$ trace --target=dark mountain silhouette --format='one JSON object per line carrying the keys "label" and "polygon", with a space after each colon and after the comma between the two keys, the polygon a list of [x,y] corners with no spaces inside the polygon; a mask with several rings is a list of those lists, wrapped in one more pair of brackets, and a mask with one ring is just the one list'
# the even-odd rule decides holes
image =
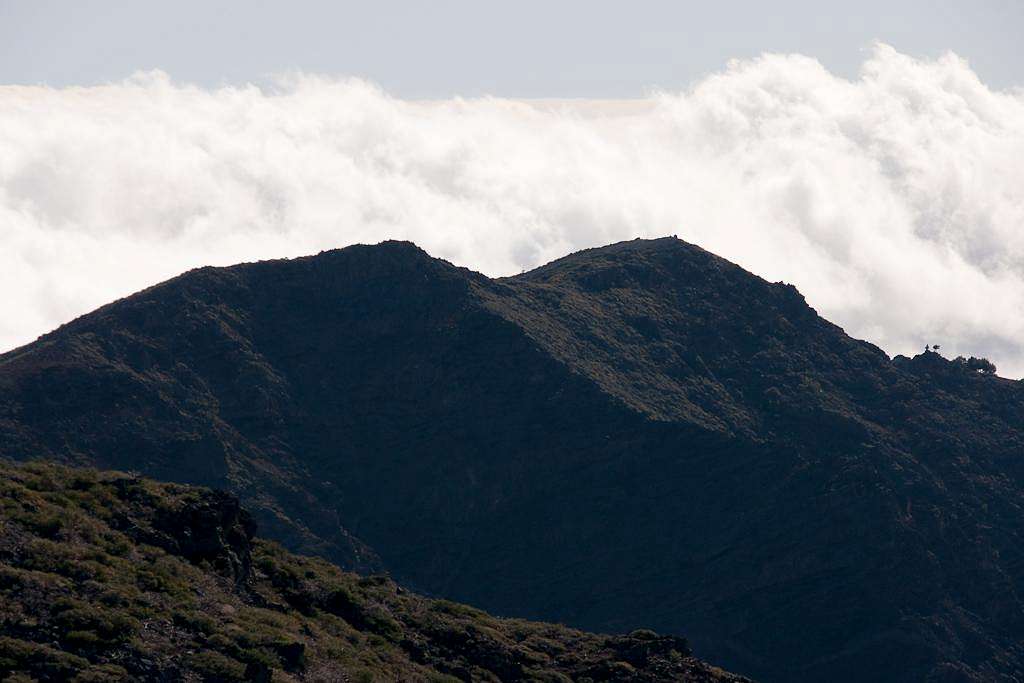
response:
{"label": "dark mountain silhouette", "polygon": [[599,636],[556,625],[495,618],[465,605],[423,598],[403,590],[386,577],[345,574],[323,560],[292,555],[278,545],[253,536],[252,520],[234,497],[222,492],[151,481],[123,474],[35,463],[14,467],[0,461],[0,674],[4,681],[83,682],[141,681],[230,683],[349,682],[458,683],[462,681],[560,682],[578,680],[648,683],[744,681],[693,658],[685,639],[639,630],[625,635]]}
{"label": "dark mountain silhouette", "polygon": [[893,359],[817,316],[792,286],[768,283],[703,250],[675,239],[627,242],[575,254],[518,277],[493,280],[432,258],[408,242],[352,247],[307,258],[198,270],[116,302],[0,358],[0,452],[16,458],[43,457],[230,489],[242,498],[267,534],[302,552],[317,553],[354,569],[390,572],[400,583],[502,614],[553,620],[596,630],[625,632],[640,626],[689,636],[698,655],[765,681],[814,680],[963,681],[1024,679],[1024,543],[1024,386],[932,354]]}

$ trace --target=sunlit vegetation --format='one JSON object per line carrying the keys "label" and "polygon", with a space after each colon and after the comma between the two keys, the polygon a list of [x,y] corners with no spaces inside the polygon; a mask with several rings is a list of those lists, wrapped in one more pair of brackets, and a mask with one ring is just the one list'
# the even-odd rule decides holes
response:
{"label": "sunlit vegetation", "polygon": [[349,574],[322,560],[293,555],[278,545],[252,537],[249,517],[229,496],[187,486],[158,483],[128,475],[33,463],[19,466],[0,465],[0,677],[7,682],[164,680],[199,681],[416,681],[450,683],[457,681],[720,680],[725,678],[691,657],[685,640],[643,632],[614,637],[597,636],[554,625],[495,618],[473,608],[441,600],[428,600],[404,591],[387,577]]}

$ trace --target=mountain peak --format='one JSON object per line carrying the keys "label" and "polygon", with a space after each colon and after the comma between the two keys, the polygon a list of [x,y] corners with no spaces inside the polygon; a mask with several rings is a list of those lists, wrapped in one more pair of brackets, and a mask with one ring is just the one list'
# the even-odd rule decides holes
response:
{"label": "mountain peak", "polygon": [[386,240],[373,244],[365,244],[361,243],[322,251],[315,256],[301,258],[313,259],[327,257],[349,257],[357,255],[364,256],[370,254],[376,254],[381,255],[386,254],[397,258],[424,259],[436,260],[412,241],[402,240]]}
{"label": "mountain peak", "polygon": [[492,301],[492,309],[523,326],[551,354],[640,412],[658,420],[682,420],[727,433],[754,435],[764,416],[766,405],[749,391],[752,384],[765,390],[774,384],[786,394],[788,381],[773,375],[800,371],[820,376],[858,356],[880,368],[889,365],[888,357],[874,346],[850,339],[837,327],[819,317],[793,285],[767,282],[724,259],[675,237],[652,240],[634,240],[578,252],[524,274],[500,281],[516,294]]}
{"label": "mountain peak", "polygon": [[620,288],[682,288],[693,294],[703,293],[708,298],[728,297],[733,294],[758,296],[748,302],[755,306],[763,299],[776,299],[787,307],[801,309],[802,313],[813,313],[803,296],[793,285],[784,283],[769,283],[725,259],[674,236],[654,239],[636,239],[579,251],[528,272],[506,279],[540,283],[573,283],[591,292]]}
{"label": "mountain peak", "polygon": [[581,250],[514,277],[542,281],[560,276],[565,276],[595,268],[630,264],[654,267],[664,266],[674,260],[699,259],[703,256],[718,258],[696,246],[674,237],[664,237],[653,239],[636,239],[618,242],[609,245]]}

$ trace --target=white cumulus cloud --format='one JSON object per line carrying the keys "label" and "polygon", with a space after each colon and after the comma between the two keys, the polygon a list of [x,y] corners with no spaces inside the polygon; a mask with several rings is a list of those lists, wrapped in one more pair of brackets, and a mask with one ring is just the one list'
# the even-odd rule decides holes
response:
{"label": "white cumulus cloud", "polygon": [[792,281],[824,316],[893,354],[915,352],[926,343],[940,343],[949,354],[987,355],[1010,377],[1024,371],[1024,91],[993,91],[955,54],[923,62],[881,45],[868,57],[855,81],[833,76],[812,58],[778,54],[735,63],[684,92],[667,92],[630,102],[525,102],[493,98],[410,103],[390,96],[368,82],[293,75],[271,90],[248,86],[209,90],[174,83],[157,71],[120,83],[90,88],[0,87],[0,292],[0,349],[13,348],[84,312],[194,266],[297,255],[389,238],[411,239],[435,255],[495,276],[516,273],[575,250],[623,239],[677,234],[772,280]]}

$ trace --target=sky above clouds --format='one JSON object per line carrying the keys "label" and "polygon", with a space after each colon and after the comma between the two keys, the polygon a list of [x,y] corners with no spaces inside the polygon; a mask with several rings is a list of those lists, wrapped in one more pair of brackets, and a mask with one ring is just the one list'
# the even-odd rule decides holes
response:
{"label": "sky above clouds", "polygon": [[[261,6],[220,3],[206,14],[185,2],[179,14],[153,3],[82,2],[53,4],[0,1],[0,122],[0,289],[0,350],[13,347],[97,306],[195,266],[305,254],[358,242],[409,238],[435,255],[495,276],[516,273],[581,248],[632,238],[677,234],[770,279],[794,283],[821,314],[893,354],[918,352],[925,343],[942,343],[944,353],[989,356],[1006,376],[1024,376],[1024,102],[1022,52],[1010,38],[1020,34],[1023,3],[900,3],[883,13],[881,3],[859,3],[857,9],[876,20],[822,14],[819,3],[781,3],[790,13],[769,16],[755,6],[730,25],[728,2],[718,15],[701,5],[642,3],[616,27],[610,4],[560,5],[559,10],[486,13],[484,3],[391,4],[396,21],[342,4],[316,14],[311,2]],[[464,25],[449,23],[461,8]]]}
{"label": "sky above clouds", "polygon": [[348,0],[179,0],[175,2],[106,0],[0,0],[0,84],[88,85],[121,80],[138,71],[160,69],[178,81],[213,87],[227,84],[270,83],[274,75],[287,71],[367,78],[398,98],[431,99],[464,96],[621,98],[646,96],[652,89],[679,90],[724,67],[730,59],[754,58],[765,52],[809,54],[838,76],[853,78],[875,41],[891,44],[907,55],[934,59],[951,50],[969,60],[982,79],[995,89],[1020,84],[1024,58],[1019,39],[1024,28],[1024,2],[1017,0],[799,0],[698,2],[691,0],[520,0],[506,3],[471,0],[377,0],[371,3]]}

